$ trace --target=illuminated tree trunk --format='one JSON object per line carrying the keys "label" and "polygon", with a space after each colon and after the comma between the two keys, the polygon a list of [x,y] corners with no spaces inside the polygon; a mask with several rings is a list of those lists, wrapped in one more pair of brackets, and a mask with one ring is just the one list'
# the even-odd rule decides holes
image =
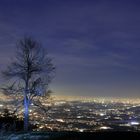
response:
{"label": "illuminated tree trunk", "polygon": [[28,96],[28,81],[27,79],[26,83],[24,97],[24,131],[28,131],[29,121],[29,100],[27,94]]}
{"label": "illuminated tree trunk", "polygon": [[29,123],[28,125],[29,121],[29,105],[27,97],[28,96],[24,97],[24,131],[28,131],[28,129]]}

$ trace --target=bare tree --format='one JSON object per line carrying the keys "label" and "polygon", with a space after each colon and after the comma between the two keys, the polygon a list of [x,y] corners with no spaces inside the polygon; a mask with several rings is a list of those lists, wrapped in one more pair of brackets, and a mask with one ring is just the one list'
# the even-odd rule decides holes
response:
{"label": "bare tree", "polygon": [[29,37],[26,37],[18,41],[17,46],[17,50],[14,62],[11,63],[3,73],[4,77],[9,79],[10,80],[10,84],[9,84],[3,88],[4,92],[8,94],[9,95],[19,96],[20,97],[19,101],[20,103],[22,102],[24,106],[24,130],[26,131],[28,130],[29,112],[29,108],[31,104],[31,103],[40,107],[41,103],[39,99],[39,98],[43,96],[44,97],[49,96],[50,91],[48,88],[48,86],[52,79],[54,75],[55,66],[52,64],[52,60],[48,55],[40,44],[36,41]]}

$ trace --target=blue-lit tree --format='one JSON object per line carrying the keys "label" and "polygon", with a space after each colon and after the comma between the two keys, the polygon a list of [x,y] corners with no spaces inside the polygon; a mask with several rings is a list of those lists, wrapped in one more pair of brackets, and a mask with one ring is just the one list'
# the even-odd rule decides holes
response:
{"label": "blue-lit tree", "polygon": [[49,97],[50,90],[48,90],[48,86],[54,76],[54,72],[55,68],[53,64],[52,65],[52,60],[45,51],[43,47],[36,41],[29,37],[26,37],[21,40],[18,41],[17,45],[17,49],[14,61],[10,64],[4,72],[2,72],[5,78],[6,78],[11,81],[2,88],[4,92],[4,93],[18,97],[19,97],[19,102],[24,104],[24,130],[26,131],[28,130],[29,112],[29,108],[31,104],[31,103],[38,106],[42,106],[41,101],[40,103],[39,97]]}

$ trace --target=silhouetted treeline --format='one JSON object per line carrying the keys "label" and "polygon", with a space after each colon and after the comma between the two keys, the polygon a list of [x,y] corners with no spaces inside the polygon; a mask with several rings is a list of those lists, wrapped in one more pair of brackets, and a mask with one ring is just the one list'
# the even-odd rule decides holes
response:
{"label": "silhouetted treeline", "polygon": [[[15,113],[11,113],[8,109],[4,109],[3,113],[0,115],[0,129],[1,133],[3,131],[9,132],[7,131],[23,131],[24,129],[24,123],[23,119],[19,119],[17,115]],[[36,128],[38,128],[34,125],[29,124],[29,129],[32,130]]]}

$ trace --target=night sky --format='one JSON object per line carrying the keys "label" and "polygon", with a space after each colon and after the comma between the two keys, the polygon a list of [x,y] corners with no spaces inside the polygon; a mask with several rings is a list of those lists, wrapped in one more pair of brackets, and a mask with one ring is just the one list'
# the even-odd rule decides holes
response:
{"label": "night sky", "polygon": [[26,35],[28,35],[41,42],[44,47],[47,48],[48,52],[53,59],[53,62],[56,66],[56,76],[51,85],[52,89],[56,95],[71,95],[108,97],[140,97],[140,0],[0,0],[0,69],[4,69],[14,55],[16,41]]}

